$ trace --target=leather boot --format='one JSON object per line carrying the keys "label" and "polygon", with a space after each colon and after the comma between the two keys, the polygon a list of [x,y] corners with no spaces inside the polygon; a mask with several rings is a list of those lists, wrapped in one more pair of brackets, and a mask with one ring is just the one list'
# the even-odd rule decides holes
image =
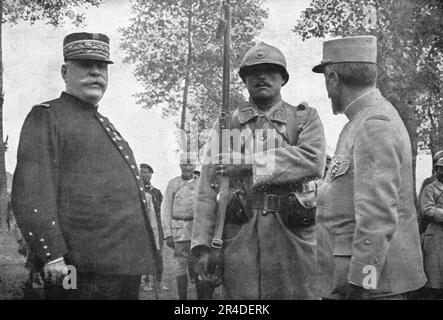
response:
{"label": "leather boot", "polygon": [[179,301],[180,300],[187,300],[187,294],[188,276],[186,275],[182,275],[176,277],[178,292]]}

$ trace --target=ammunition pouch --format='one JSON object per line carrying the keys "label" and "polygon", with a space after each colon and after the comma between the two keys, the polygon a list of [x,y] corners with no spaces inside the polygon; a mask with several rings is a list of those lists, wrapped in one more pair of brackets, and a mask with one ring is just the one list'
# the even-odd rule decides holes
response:
{"label": "ammunition pouch", "polygon": [[251,207],[248,201],[247,194],[243,190],[239,189],[230,189],[228,199],[228,203],[226,211],[226,218],[225,223],[234,224],[238,225],[243,224],[249,221],[252,217]]}
{"label": "ammunition pouch", "polygon": [[268,186],[270,185],[261,186],[248,198],[247,194],[241,189],[235,189],[229,192],[226,220],[227,224],[241,225],[247,222],[252,218],[252,213],[251,209],[259,209],[262,215],[267,215],[271,213],[278,213],[284,224],[290,229],[311,226],[315,224],[317,190],[318,180],[308,180],[300,183],[281,186]]}
{"label": "ammunition pouch", "polygon": [[262,214],[266,215],[270,213],[278,213],[282,221],[289,229],[305,227],[315,225],[317,187],[317,180],[309,180],[301,183],[282,186],[261,186],[260,188],[263,193],[259,196],[255,202],[254,208],[262,210]]}

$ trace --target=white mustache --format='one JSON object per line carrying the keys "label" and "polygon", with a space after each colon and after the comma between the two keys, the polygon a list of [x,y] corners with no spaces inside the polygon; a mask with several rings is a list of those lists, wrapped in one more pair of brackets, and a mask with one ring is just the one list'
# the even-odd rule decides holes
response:
{"label": "white mustache", "polygon": [[105,85],[104,81],[103,81],[99,79],[96,79],[92,80],[85,80],[81,82],[85,85],[88,85],[97,84],[103,88]]}

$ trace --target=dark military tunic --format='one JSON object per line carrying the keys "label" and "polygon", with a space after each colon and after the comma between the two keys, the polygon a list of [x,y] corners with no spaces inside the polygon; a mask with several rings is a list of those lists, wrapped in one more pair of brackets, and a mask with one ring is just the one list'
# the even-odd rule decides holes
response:
{"label": "dark military tunic", "polygon": [[92,272],[100,274],[116,274],[139,275],[155,271],[156,251],[154,239],[148,216],[144,188],[133,154],[128,144],[108,120],[97,112],[97,108],[75,97],[63,92],[59,98],[34,107],[27,117],[22,129],[18,151],[17,164],[13,180],[12,197],[13,210],[16,215],[18,224],[33,253],[40,262],[45,263],[68,254],[69,262],[76,266],[78,272]]}
{"label": "dark military tunic", "polygon": [[146,194],[147,192],[151,196],[155,212],[155,215],[157,220],[158,234],[160,240],[160,248],[164,247],[163,246],[163,242],[162,239],[164,238],[163,234],[163,230],[161,220],[161,204],[163,200],[163,196],[160,190],[154,187],[150,184],[146,184],[144,185],[145,189]]}

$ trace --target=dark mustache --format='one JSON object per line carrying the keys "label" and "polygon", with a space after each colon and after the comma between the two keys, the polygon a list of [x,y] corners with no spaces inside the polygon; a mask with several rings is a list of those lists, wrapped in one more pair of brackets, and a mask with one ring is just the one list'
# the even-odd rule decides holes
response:
{"label": "dark mustache", "polygon": [[269,83],[265,81],[261,81],[259,82],[254,86],[257,87],[263,86],[270,87],[271,87],[271,83],[270,85]]}

